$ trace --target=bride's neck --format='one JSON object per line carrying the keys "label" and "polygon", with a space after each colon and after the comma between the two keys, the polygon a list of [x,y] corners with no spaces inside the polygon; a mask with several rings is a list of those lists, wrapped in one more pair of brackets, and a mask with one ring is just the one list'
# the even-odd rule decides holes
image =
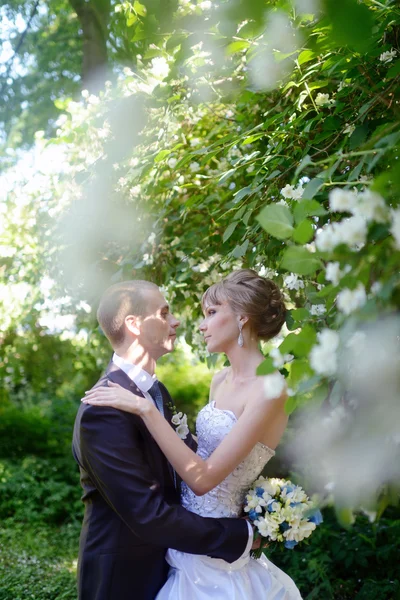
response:
{"label": "bride's neck", "polygon": [[227,356],[231,366],[231,373],[232,381],[250,378],[256,376],[256,370],[259,365],[264,359],[264,357],[257,344],[257,347],[248,348],[237,346],[237,348],[232,348],[227,354]]}

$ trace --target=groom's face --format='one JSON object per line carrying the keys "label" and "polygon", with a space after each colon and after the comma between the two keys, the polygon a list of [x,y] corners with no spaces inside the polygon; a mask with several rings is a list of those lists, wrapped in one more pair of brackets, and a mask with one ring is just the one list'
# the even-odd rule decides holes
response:
{"label": "groom's face", "polygon": [[146,296],[147,316],[142,317],[140,320],[138,341],[144,349],[152,358],[157,359],[161,356],[173,350],[176,338],[176,330],[180,323],[173,315],[170,311],[169,306],[164,297],[158,289],[145,290]]}

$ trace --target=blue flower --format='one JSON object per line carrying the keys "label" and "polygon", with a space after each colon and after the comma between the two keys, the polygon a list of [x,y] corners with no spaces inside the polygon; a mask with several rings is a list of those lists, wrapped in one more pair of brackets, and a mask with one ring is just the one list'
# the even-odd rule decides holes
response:
{"label": "blue flower", "polygon": [[287,522],[283,522],[280,524],[280,528],[282,532],[287,531],[290,527],[290,526]]}
{"label": "blue flower", "polygon": [[275,508],[274,510],[273,505],[275,502],[275,500],[270,500],[267,504],[267,508],[268,512],[273,513],[271,512],[275,512]]}
{"label": "blue flower", "polygon": [[248,514],[250,519],[255,520],[259,518],[259,514],[253,509],[251,509]]}
{"label": "blue flower", "polygon": [[316,524],[317,525],[321,524],[323,522],[323,518],[321,513],[318,509],[308,517],[308,520]]}
{"label": "blue flower", "polygon": [[265,492],[265,490],[261,487],[257,487],[256,490],[256,495],[259,497],[263,497],[263,495]]}
{"label": "blue flower", "polygon": [[291,502],[290,505],[290,507],[295,507],[302,504],[301,502]]}
{"label": "blue flower", "polygon": [[295,488],[295,486],[291,485],[285,485],[282,489],[282,493],[285,489],[286,490],[286,494],[288,494],[294,490]]}
{"label": "blue flower", "polygon": [[287,540],[284,545],[286,549],[293,549],[297,544],[297,542],[293,540],[294,541],[291,541]]}

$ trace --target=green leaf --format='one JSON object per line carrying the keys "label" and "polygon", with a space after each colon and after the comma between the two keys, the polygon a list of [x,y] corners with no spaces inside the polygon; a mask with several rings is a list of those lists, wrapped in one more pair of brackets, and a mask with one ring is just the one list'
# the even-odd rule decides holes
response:
{"label": "green leaf", "polygon": [[312,374],[312,370],[307,359],[295,359],[290,365],[290,372],[289,381],[290,387],[297,388],[298,384],[307,377],[309,378]]}
{"label": "green leaf", "polygon": [[244,241],[243,244],[236,246],[232,253],[232,256],[235,258],[240,258],[245,255],[246,252],[249,244],[249,240],[248,239]]}
{"label": "green leaf", "polygon": [[180,34],[173,34],[167,41],[165,47],[167,51],[169,51],[178,46],[188,37],[187,34],[182,34],[178,33]]}
{"label": "green leaf", "polygon": [[292,310],[291,312],[290,310],[286,312],[285,322],[287,327],[289,331],[291,331],[297,328],[298,326],[295,322],[292,316]]}
{"label": "green leaf", "polygon": [[366,125],[362,125],[358,127],[357,127],[352,134],[349,139],[349,148],[352,150],[358,147],[366,140],[368,133],[368,126]]}
{"label": "green leaf", "polygon": [[147,12],[147,11],[146,7],[137,0],[135,0],[134,3],[133,8],[136,13],[137,14],[141,16],[146,16]]}
{"label": "green leaf", "polygon": [[265,231],[266,231],[278,239],[284,239],[290,237],[293,232],[293,217],[289,208],[284,205],[272,204],[266,206],[257,217],[257,219]]}
{"label": "green leaf", "polygon": [[248,48],[250,46],[250,42],[249,42],[245,40],[239,40],[229,44],[226,49],[226,53],[228,57],[229,56],[236,53]]}
{"label": "green leaf", "polygon": [[266,179],[266,181],[268,181],[275,178],[281,174],[281,171],[279,170],[274,170]]}
{"label": "green leaf", "polygon": [[256,374],[261,376],[270,374],[276,371],[276,367],[273,364],[272,358],[268,357],[257,367]]}
{"label": "green leaf", "polygon": [[235,203],[237,203],[243,198],[247,196],[253,192],[254,190],[250,186],[246,186],[234,194],[234,199]]}
{"label": "green leaf", "polygon": [[126,23],[127,27],[131,27],[138,19],[138,17],[134,14],[130,14],[126,21]]}
{"label": "green leaf", "polygon": [[304,357],[308,355],[311,349],[316,342],[317,336],[315,329],[311,325],[305,324],[301,331],[297,334],[293,350],[296,356],[300,357]]}
{"label": "green leaf", "polygon": [[322,266],[320,260],[306,249],[298,246],[292,246],[287,248],[283,255],[281,263],[281,268],[285,269],[291,272],[302,275],[310,275],[316,272]]}
{"label": "green leaf", "polygon": [[325,0],[326,11],[332,25],[332,31],[331,38],[339,45],[348,46],[358,51],[365,51],[373,41],[372,30],[374,24],[373,13],[366,5],[355,0]]}
{"label": "green leaf", "polygon": [[308,155],[306,155],[301,161],[296,170],[295,173],[294,179],[297,180],[299,174],[309,165],[313,164],[311,157]]}
{"label": "green leaf", "polygon": [[287,415],[289,415],[293,413],[297,406],[297,403],[296,396],[289,396],[286,401],[284,409]]}
{"label": "green leaf", "polygon": [[344,392],[344,390],[342,384],[338,381],[336,381],[330,393],[329,398],[329,402],[330,404],[333,408],[337,406],[340,402],[343,396]]}
{"label": "green leaf", "polygon": [[227,171],[219,178],[218,183],[221,184],[225,182],[228,179],[236,172],[236,168],[232,168]]}
{"label": "green leaf", "polygon": [[351,508],[344,507],[340,507],[336,505],[335,506],[335,510],[338,521],[345,529],[349,529],[351,526],[355,521],[355,517],[353,512]]}
{"label": "green leaf", "polygon": [[315,55],[313,51],[309,50],[305,50],[301,52],[297,60],[299,65],[301,65],[315,58]]}
{"label": "green leaf", "polygon": [[318,201],[314,200],[302,200],[297,203],[294,209],[294,218],[296,223],[300,223],[302,221],[307,217],[312,216],[323,216],[327,214],[327,212],[324,208]]}
{"label": "green leaf", "polygon": [[159,152],[156,156],[154,160],[155,163],[159,163],[160,162],[167,156],[172,152],[168,149],[169,150],[163,150]]}
{"label": "green leaf", "polygon": [[309,242],[313,238],[314,234],[314,229],[311,221],[307,219],[299,224],[294,231],[293,236],[292,235],[294,241],[300,244],[305,244]]}
{"label": "green leaf", "polygon": [[397,60],[390,68],[388,71],[386,75],[386,79],[390,79],[396,77],[399,73],[400,75],[400,60]]}
{"label": "green leaf", "polygon": [[301,308],[293,310],[292,309],[291,313],[293,317],[296,321],[301,321],[310,317],[310,314],[308,310],[304,308]]}
{"label": "green leaf", "polygon": [[231,236],[235,230],[237,225],[238,225],[239,220],[234,220],[236,221],[231,222],[225,231],[223,235],[223,242],[225,243]]}
{"label": "green leaf", "polygon": [[318,178],[314,178],[309,182],[308,183],[305,188],[302,197],[302,199],[306,199],[311,200],[324,184],[322,180]]}

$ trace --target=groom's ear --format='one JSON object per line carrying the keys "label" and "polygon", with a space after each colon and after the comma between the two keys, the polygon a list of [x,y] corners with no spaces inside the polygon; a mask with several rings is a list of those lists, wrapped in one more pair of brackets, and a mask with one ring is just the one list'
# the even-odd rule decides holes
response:
{"label": "groom's ear", "polygon": [[125,317],[125,325],[130,332],[138,336],[140,333],[140,321],[139,317],[133,315],[129,315]]}

